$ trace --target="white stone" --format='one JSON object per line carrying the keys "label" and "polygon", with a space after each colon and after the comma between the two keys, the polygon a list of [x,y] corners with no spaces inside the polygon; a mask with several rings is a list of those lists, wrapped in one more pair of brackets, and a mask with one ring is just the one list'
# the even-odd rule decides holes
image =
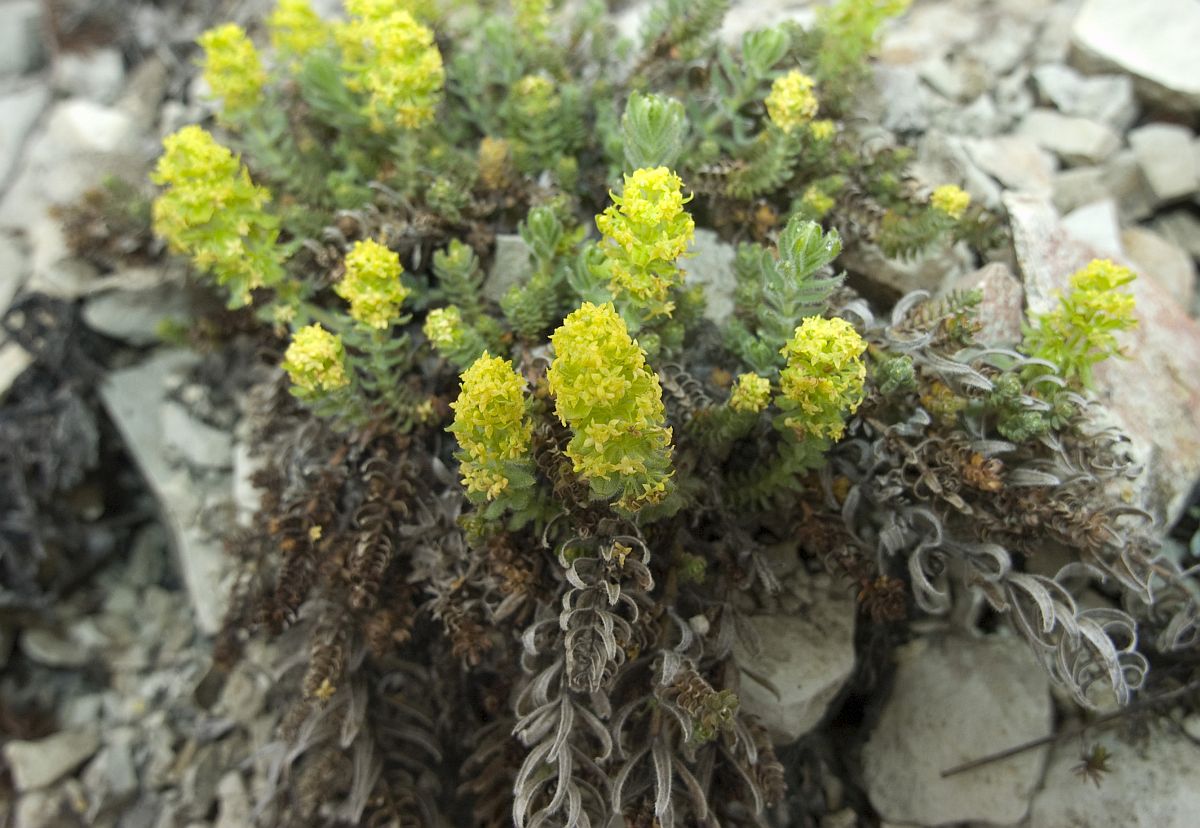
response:
{"label": "white stone", "polygon": [[1139,274],[1158,282],[1186,309],[1190,308],[1195,297],[1197,272],[1194,260],[1190,254],[1163,236],[1148,229],[1138,227],[1124,230],[1121,235],[1122,244],[1127,256]]}
{"label": "white stone", "polygon": [[953,50],[956,46],[977,40],[983,30],[983,18],[973,9],[964,8],[962,3],[935,0],[935,2],[916,4],[904,15],[887,28],[884,33],[879,54],[882,61],[894,65],[919,64],[932,57],[939,57]]}
{"label": "white stone", "polygon": [[133,121],[129,115],[119,110],[82,98],[75,98],[58,103],[51,112],[48,123],[48,132],[51,138],[60,142],[62,146],[73,152],[88,153],[112,153],[127,145],[134,133]]}
{"label": "white stone", "polygon": [[1041,148],[1030,138],[1020,135],[1009,135],[994,138],[968,139],[964,143],[968,153],[976,165],[1009,189],[1035,193],[1049,193],[1057,164],[1053,156]]}
{"label": "white stone", "polygon": [[1026,115],[1019,128],[1019,133],[1027,136],[1040,146],[1054,153],[1069,165],[1092,164],[1103,162],[1120,148],[1120,138],[1116,132],[1106,125],[1082,118],[1068,116],[1048,109],[1035,109]]}
{"label": "white stone", "polygon": [[0,347],[0,399],[7,392],[13,383],[33,362],[32,356],[17,343],[12,341]]}
{"label": "white stone", "polygon": [[236,771],[230,771],[221,777],[217,785],[218,813],[214,828],[241,828],[253,824],[250,799],[240,773]]}
{"label": "white stone", "polygon": [[100,293],[88,299],[84,305],[82,315],[85,321],[92,330],[137,346],[151,345],[160,341],[159,332],[161,324],[172,319],[187,318],[189,310],[189,302],[186,291],[178,284],[167,283],[140,290],[116,290]]}
{"label": "white stone", "polygon": [[1191,146],[1193,135],[1186,127],[1168,124],[1150,124],[1129,132],[1129,141],[1144,174],[1160,204],[1180,199],[1192,195],[1200,186],[1200,172]]}
{"label": "white stone", "polygon": [[197,467],[218,468],[230,468],[232,464],[232,436],[224,431],[213,427],[192,416],[179,402],[166,401],[161,410],[161,424],[164,446],[169,454]]}
{"label": "white stone", "polygon": [[1121,258],[1124,254],[1121,242],[1121,236],[1116,204],[1111,198],[1076,209],[1062,218],[1062,226],[1070,235],[1089,246],[1100,254],[1110,258]]}
{"label": "white stone", "polygon": [[1179,209],[1165,212],[1155,220],[1155,228],[1166,237],[1195,257],[1200,259],[1200,218],[1195,217],[1188,209]]}
{"label": "white stone", "polygon": [[1144,743],[1134,745],[1123,742],[1111,731],[1101,731],[1086,738],[1086,745],[1102,744],[1110,753],[1112,758],[1098,785],[1080,779],[1074,769],[1081,762],[1080,739],[1064,740],[1056,745],[1049,763],[1042,788],[1034,798],[1028,822],[1029,828],[1089,828],[1093,826],[1120,826],[1124,828],[1192,828],[1200,814],[1200,787],[1196,783],[1196,770],[1200,762],[1200,748],[1170,728],[1155,731]]}
{"label": "white stone", "polygon": [[[44,58],[43,37],[43,3],[38,0],[10,0],[0,3],[0,76],[23,74],[37,68]],[[0,104],[0,112],[5,111]]]}
{"label": "white stone", "polygon": [[689,257],[683,258],[679,262],[681,269],[685,271],[685,282],[689,285],[699,285],[703,287],[706,304],[704,316],[718,325],[724,324],[733,313],[736,282],[733,266],[736,250],[730,245],[721,241],[714,231],[702,228],[696,230]]}
{"label": "white stone", "polygon": [[482,291],[487,298],[497,302],[501,300],[511,286],[528,282],[533,272],[533,265],[530,251],[524,240],[517,234],[500,234],[496,236],[493,262],[487,278],[484,283]]}
{"label": "white stone", "polygon": [[18,165],[23,147],[38,118],[50,100],[50,89],[43,84],[34,84],[18,90],[0,94],[0,191]]}
{"label": "white stone", "polygon": [[196,616],[196,624],[205,634],[215,634],[220,628],[228,598],[226,578],[229,567],[220,539],[214,536],[204,513],[207,509],[228,503],[230,481],[208,483],[194,478],[186,469],[172,465],[165,444],[161,411],[171,384],[198,359],[186,350],[161,350],[145,362],[111,374],[101,388],[101,398],[162,505],[171,539]]}
{"label": "white stone", "polygon": [[1126,150],[1117,153],[1103,165],[1073,168],[1059,172],[1053,178],[1053,199],[1056,209],[1064,214],[1084,205],[1110,198],[1116,198],[1119,213],[1124,221],[1133,222],[1148,218],[1153,212],[1156,199],[1132,151]]}
{"label": "white stone", "polygon": [[24,250],[15,239],[7,234],[0,232],[0,318],[2,318],[9,308],[14,297],[26,278],[28,267],[28,258]]}
{"label": "white stone", "polygon": [[84,52],[70,52],[60,55],[55,68],[55,87],[68,95],[95,101],[101,104],[109,104],[116,100],[121,91],[125,74],[124,62],[120,52],[114,48],[102,48]]}
{"label": "white stone", "polygon": [[1130,78],[1124,75],[1083,76],[1069,66],[1058,64],[1045,64],[1034,69],[1033,76],[1043,101],[1054,105],[1064,115],[1076,116],[1099,121],[1120,132],[1127,130],[1137,119],[1138,108]]}
{"label": "white stone", "polygon": [[1025,643],[1014,638],[953,636],[937,640],[919,639],[901,647],[896,654],[898,664],[891,692],[863,751],[863,776],[871,802],[885,820],[931,826],[971,821],[1005,825],[1020,821],[1026,813],[1046,759],[1047,748],[1037,749],[954,776],[942,777],[943,770],[1049,734],[1053,727],[1053,710],[1047,676]]}
{"label": "white stone", "polygon": [[19,792],[48,786],[57,781],[77,767],[96,752],[100,744],[99,733],[93,726],[77,729],[65,730],[37,741],[11,740],[3,748],[4,757],[12,774],[14,785]]}
{"label": "white stone", "polygon": [[1087,69],[1118,70],[1133,76],[1140,94],[1152,101],[1185,112],[1193,112],[1200,107],[1200,54],[1196,50],[1196,43],[1200,41],[1200,4],[1193,0],[1085,0],[1072,26],[1073,62]]}
{"label": "white stone", "polygon": [[917,158],[912,167],[912,174],[931,189],[946,183],[961,182],[961,186],[970,194],[974,202],[982,204],[992,210],[1000,206],[1001,189],[991,177],[973,162],[963,143],[963,139],[933,129],[922,137],[918,146]]}
{"label": "white stone", "polygon": [[62,636],[50,630],[39,628],[28,628],[21,635],[21,650],[30,660],[46,666],[60,668],[78,668],[86,664],[91,656],[88,648],[81,642],[69,636]]}
{"label": "white stone", "polygon": [[[752,654],[741,641],[735,648],[735,657],[743,671],[739,694],[743,711],[756,715],[778,743],[789,743],[811,730],[823,717],[827,708],[851,674],[855,665],[854,630],[857,606],[849,592],[840,585],[811,589],[801,612],[796,614],[755,616],[749,619],[761,640],[761,654]],[[765,678],[772,686],[764,686],[755,676]]]}

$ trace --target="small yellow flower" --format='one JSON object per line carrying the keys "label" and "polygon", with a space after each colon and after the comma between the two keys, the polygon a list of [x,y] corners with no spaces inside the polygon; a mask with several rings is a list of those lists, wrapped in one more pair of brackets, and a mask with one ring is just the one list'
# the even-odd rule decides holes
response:
{"label": "small yellow flower", "polygon": [[312,8],[307,0],[278,0],[277,5],[267,21],[272,45],[278,52],[293,57],[302,57],[328,42],[328,27]]}
{"label": "small yellow flower", "polygon": [[511,362],[484,352],[462,375],[459,398],[450,405],[455,413],[454,421],[448,430],[454,433],[461,448],[459,455],[464,484],[469,493],[481,494],[489,500],[494,500],[509,487],[510,482],[505,461],[518,461],[528,456],[532,435],[532,423],[527,414],[523,380],[513,368]]}
{"label": "small yellow flower", "polygon": [[770,380],[752,373],[744,373],[739,376],[729,398],[729,407],[735,411],[746,413],[757,413],[762,411],[769,403],[771,388]]}
{"label": "small yellow flower", "polygon": [[957,186],[948,184],[940,186],[934,190],[930,198],[931,205],[936,209],[954,219],[960,218],[969,206],[971,201],[970,195]]}
{"label": "small yellow flower", "polygon": [[326,330],[320,324],[311,324],[296,331],[286,352],[283,366],[294,385],[306,392],[332,391],[348,386],[349,380],[345,366],[345,349],[340,337]]}
{"label": "small yellow flower", "polygon": [[422,330],[434,347],[441,351],[450,351],[462,344],[463,334],[461,311],[456,305],[430,310]]}
{"label": "small yellow flower", "polygon": [[824,217],[835,205],[835,200],[814,185],[810,185],[806,190],[802,198],[802,202],[809,211],[818,218]]}
{"label": "small yellow flower", "polygon": [[230,22],[209,30],[202,34],[197,41],[204,51],[203,74],[214,96],[222,100],[226,114],[244,113],[258,105],[266,78],[266,74],[257,51],[241,27]]}
{"label": "small yellow flower", "polygon": [[785,415],[784,423],[802,437],[837,439],[844,433],[843,415],[855,412],[863,399],[866,369],[861,357],[868,346],[849,322],[839,318],[808,317],[804,320],[780,352],[787,357],[787,364],[780,377],[782,395],[777,400]]}
{"label": "small yellow flower", "polygon": [[398,254],[381,244],[372,240],[357,241],[345,258],[345,275],[335,288],[336,293],[350,303],[350,316],[365,326],[381,330],[389,327],[398,315],[401,306],[410,292],[399,279],[403,271]]}
{"label": "small yellow flower", "polygon": [[765,102],[769,117],[774,124],[785,132],[790,133],[797,128],[811,121],[818,111],[818,100],[814,90],[815,83],[812,78],[798,71],[793,70],[775,80]]}
{"label": "small yellow flower", "polygon": [[809,130],[814,139],[820,142],[824,142],[830,140],[834,135],[836,131],[836,127],[833,121],[828,119],[813,120],[809,125]]}

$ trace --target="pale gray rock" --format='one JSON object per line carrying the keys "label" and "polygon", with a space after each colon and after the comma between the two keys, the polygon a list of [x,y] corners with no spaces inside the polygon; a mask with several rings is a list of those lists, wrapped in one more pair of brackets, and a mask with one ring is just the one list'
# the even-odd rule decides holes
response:
{"label": "pale gray rock", "polygon": [[929,107],[931,102],[931,94],[921,82],[918,71],[910,66],[894,66],[880,63],[874,67],[874,85],[868,96],[870,103],[863,114],[892,132],[899,133],[923,132],[930,127]]}
{"label": "pale gray rock", "polygon": [[[26,288],[30,292],[36,292],[61,299],[76,299],[95,287],[99,275],[97,269],[88,262],[74,257],[69,249],[62,223],[47,211],[38,213],[36,205],[27,218],[29,222],[26,231],[30,247],[30,274]],[[12,190],[17,191],[20,186],[19,180]]]}
{"label": "pale gray rock", "polygon": [[115,729],[105,737],[105,744],[87,766],[81,775],[81,780],[88,795],[87,819],[94,823],[101,813],[109,812],[126,803],[138,790],[137,770],[133,757],[135,730],[127,726]]}
{"label": "pale gray rock", "polygon": [[921,64],[919,71],[921,79],[940,94],[949,99],[961,102],[971,100],[983,93],[990,83],[986,69],[977,61],[972,58],[960,55],[953,58],[935,57]]}
{"label": "pale gray rock", "polygon": [[1176,209],[1164,213],[1155,220],[1155,227],[1162,235],[1171,240],[1196,258],[1200,258],[1200,219],[1186,209]]}
{"label": "pale gray rock", "polygon": [[1027,87],[1029,76],[1028,70],[1019,68],[1000,80],[993,91],[998,112],[1009,122],[1016,121],[1025,115],[1034,106],[1034,96]]}
{"label": "pale gray rock", "polygon": [[45,787],[59,780],[95,754],[100,745],[99,733],[94,726],[61,731],[38,741],[11,740],[3,747],[3,755],[12,774],[14,785],[19,792]]}
{"label": "pale gray rock", "polygon": [[1036,34],[1035,27],[1028,22],[1007,14],[1002,14],[993,18],[987,36],[970,45],[970,52],[993,78],[1007,74],[1021,64],[1032,47]]}
{"label": "pale gray rock", "polygon": [[1122,231],[1121,237],[1122,245],[1129,260],[1139,274],[1159,282],[1180,304],[1185,309],[1189,309],[1196,295],[1196,265],[1191,255],[1176,244],[1158,233],[1141,227],[1134,227]]}
{"label": "pale gray rock", "polygon": [[[855,662],[854,630],[857,605],[846,588],[813,578],[807,585],[807,594],[796,595],[802,607],[798,613],[753,616],[750,620],[761,641],[761,653],[753,654],[740,642],[735,649],[735,657],[743,669],[740,693],[741,709],[757,716],[779,743],[792,742],[817,725],[853,670]],[[771,687],[764,686],[755,676],[759,676],[770,682]]]}
{"label": "pale gray rock", "polygon": [[703,286],[706,303],[704,316],[718,325],[724,324],[733,313],[736,282],[733,264],[736,253],[734,247],[722,241],[715,232],[707,229],[696,229],[693,243],[688,256],[681,259],[679,265],[685,273],[685,284]]}
{"label": "pale gray rock", "polygon": [[993,177],[1008,189],[1043,194],[1051,192],[1053,178],[1057,165],[1054,156],[1040,147],[1032,139],[1022,135],[1009,135],[993,138],[968,139],[964,145],[972,161],[981,169]]}
{"label": "pale gray rock", "polygon": [[931,130],[920,141],[917,152],[917,158],[912,167],[912,174],[931,189],[946,183],[959,183],[971,196],[973,201],[993,209],[1000,205],[1001,189],[989,175],[975,165],[963,144],[963,139],[938,130]]}
{"label": "pale gray rock", "polygon": [[230,771],[220,778],[217,787],[218,815],[213,828],[240,828],[253,824],[250,799],[241,775],[238,771]]}
{"label": "pale gray rock", "polygon": [[1200,760],[1200,747],[1168,727],[1144,742],[1134,745],[1122,741],[1110,730],[1088,736],[1087,745],[1101,744],[1114,756],[1099,785],[1081,783],[1074,769],[1080,762],[1079,740],[1064,740],[1056,745],[1049,762],[1042,788],[1034,798],[1028,821],[1029,828],[1090,828],[1094,826],[1120,826],[1124,828],[1186,828],[1195,825],[1200,809],[1200,786],[1195,785],[1195,773]]}
{"label": "pale gray rock", "polygon": [[[1194,415],[1200,408],[1200,325],[1186,314],[1172,295],[1154,280],[1142,278],[1132,284],[1139,326],[1121,335],[1120,342],[1129,358],[1108,359],[1095,368],[1095,395],[1130,437],[1135,455],[1146,468],[1139,483],[1125,494],[1140,501],[1164,525],[1172,525],[1179,517],[1195,482],[1200,478],[1200,422]],[[1070,275],[1102,254],[1072,236],[1062,225],[1054,208],[1042,198],[1010,193],[1005,198],[1028,309],[1034,313],[1045,313],[1058,302],[1055,291],[1065,288]]]}
{"label": "pale gray rock", "polygon": [[1103,256],[1116,259],[1121,257],[1124,253],[1121,243],[1121,235],[1116,204],[1111,198],[1081,207],[1062,217],[1062,227],[1076,239],[1084,243]]}
{"label": "pale gray rock", "polygon": [[111,48],[99,48],[84,52],[68,52],[59,56],[55,68],[55,87],[68,96],[86,99],[102,104],[111,104],[121,92],[125,77],[124,61],[118,49]]}
{"label": "pale gray rock", "polygon": [[947,286],[952,290],[980,290],[982,297],[978,310],[978,319],[981,326],[976,338],[980,342],[987,345],[1012,346],[1020,341],[1023,314],[1024,292],[1020,281],[1005,263],[993,262],[964,276]]}
{"label": "pale gray rock", "polygon": [[1188,128],[1176,125],[1156,123],[1147,125],[1129,132],[1129,142],[1159,205],[1191,196],[1200,186],[1200,175],[1192,148],[1193,134]]}
{"label": "pale gray rock", "polygon": [[76,668],[84,666],[91,659],[92,654],[84,643],[69,635],[61,635],[51,630],[40,628],[28,628],[21,635],[20,644],[22,651],[27,658],[42,665],[57,668]]}
{"label": "pale gray rock", "polygon": [[1200,108],[1200,61],[1195,46],[1200,40],[1200,4],[1192,0],[1140,0],[1134,4],[1127,0],[1085,0],[1074,21],[1072,29],[1072,62],[1088,71],[1116,70],[1133,76],[1139,94],[1150,101],[1188,114]]}
{"label": "pale gray rock", "polygon": [[1019,133],[1028,137],[1041,147],[1052,152],[1069,165],[1095,164],[1103,161],[1115,153],[1120,147],[1120,138],[1114,130],[1103,124],[1083,118],[1068,116],[1049,109],[1035,109],[1026,115],[1019,127]]}
{"label": "pale gray rock", "polygon": [[26,140],[50,99],[50,89],[43,83],[34,83],[17,90],[0,93],[0,137],[0,191],[16,168]]}
{"label": "pale gray rock", "polygon": [[980,95],[964,107],[943,114],[939,113],[936,122],[940,128],[970,136],[988,136],[1003,131],[1011,119],[1001,114],[991,96],[985,93]]}
{"label": "pale gray rock", "polygon": [[211,482],[196,478],[187,469],[171,464],[161,414],[169,390],[187,368],[195,363],[197,357],[184,350],[162,350],[144,362],[111,374],[100,389],[103,402],[134,454],[134,458],[163,507],[172,542],[195,613],[197,626],[206,634],[215,634],[219,629],[228,599],[227,577],[229,566],[220,539],[213,534],[206,512],[211,509],[227,507],[231,482],[227,476]]}
{"label": "pale gray rock", "polygon": [[16,342],[12,341],[0,347],[0,399],[4,396],[15,381],[33,362],[32,356]]}
{"label": "pale gray rock", "polygon": [[983,16],[963,4],[949,0],[935,0],[935,2],[917,4],[885,30],[879,54],[880,60],[893,65],[916,65],[951,52],[958,46],[975,41],[982,34],[984,23]]}
{"label": "pale gray rock", "polygon": [[495,250],[492,264],[482,289],[483,295],[498,303],[512,286],[527,283],[533,272],[533,265],[529,248],[518,234],[498,234],[495,241]]}
{"label": "pale gray rock", "polygon": [[1061,171],[1054,176],[1052,187],[1054,205],[1059,212],[1066,213],[1085,205],[1110,198],[1117,199],[1119,213],[1124,221],[1133,223],[1153,215],[1156,198],[1132,151],[1126,150],[1118,153],[1101,166],[1080,167]]}
{"label": "pale gray rock", "polygon": [[[0,77],[7,75],[20,75],[37,69],[45,59],[43,35],[43,4],[38,0],[9,0],[0,3]],[[0,103],[0,112],[5,111]]]}
{"label": "pale gray rock", "polygon": [[28,258],[23,248],[16,239],[6,233],[0,232],[0,318],[2,318],[9,308],[13,299],[25,280],[28,268]]}
{"label": "pale gray rock", "polygon": [[[892,301],[914,290],[936,291],[945,281],[953,279],[971,270],[973,266],[972,254],[964,242],[950,247],[936,245],[929,250],[910,259],[894,259],[886,257],[876,246],[864,244],[843,252],[837,261],[851,273],[851,282],[872,300]],[[861,280],[856,279],[854,273],[863,276]]]}
{"label": "pale gray rock", "polygon": [[83,98],[76,98],[60,102],[52,110],[47,123],[48,137],[71,153],[112,153],[127,145],[135,131],[132,118],[126,112]]}
{"label": "pale gray rock", "polygon": [[1044,64],[1034,69],[1033,76],[1040,96],[1045,103],[1051,104],[1065,115],[1076,116],[1102,122],[1118,132],[1124,132],[1137,120],[1138,108],[1130,78],[1124,75],[1083,76],[1071,67],[1061,64]]}
{"label": "pale gray rock", "polygon": [[160,326],[167,320],[188,318],[190,305],[186,292],[178,284],[164,283],[143,289],[103,291],[85,301],[82,313],[84,320],[92,330],[136,346],[145,346],[158,343]]}
{"label": "pale gray rock", "polygon": [[919,639],[901,647],[896,654],[898,664],[891,693],[863,751],[863,776],[871,802],[886,821],[934,826],[968,821],[1004,825],[1018,822],[1025,816],[1049,752],[1045,746],[970,772],[943,778],[942,770],[1051,733],[1053,726],[1053,709],[1047,676],[1027,646],[1016,638],[951,636],[943,639]]}
{"label": "pale gray rock", "polygon": [[233,447],[231,435],[200,420],[193,415],[182,405],[175,401],[166,401],[161,410],[161,426],[164,444],[169,457],[179,459],[193,467],[204,468],[231,468]]}
{"label": "pale gray rock", "polygon": [[64,801],[64,792],[59,789],[30,791],[21,796],[14,811],[14,828],[61,828],[64,824],[64,820],[71,820],[70,811]]}

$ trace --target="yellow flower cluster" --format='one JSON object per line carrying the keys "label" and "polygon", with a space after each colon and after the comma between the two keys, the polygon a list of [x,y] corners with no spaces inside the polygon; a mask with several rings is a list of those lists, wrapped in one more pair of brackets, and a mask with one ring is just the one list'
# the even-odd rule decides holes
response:
{"label": "yellow flower cluster", "polygon": [[196,42],[204,49],[203,75],[213,94],[222,100],[225,115],[235,115],[252,109],[259,104],[261,94],[267,78],[258,53],[243,28],[231,22],[203,32]]}
{"label": "yellow flower cluster", "polygon": [[594,494],[604,498],[618,496],[618,507],[633,512],[646,504],[660,502],[668,493],[671,453],[671,429],[664,427],[665,413],[658,376],[646,365],[644,351],[630,338],[626,326],[610,302],[599,306],[587,302],[568,316],[551,337],[556,356],[546,376],[559,419],[575,432],[566,452],[576,471],[588,480]]}
{"label": "yellow flower cluster", "polygon": [[188,254],[199,268],[214,275],[219,283],[230,291],[230,304],[236,307],[250,303],[252,289],[276,284],[283,276],[281,254],[275,244],[278,233],[278,220],[263,209],[270,200],[270,192],[252,183],[246,170],[231,151],[217,143],[210,134],[197,125],[185,127],[164,139],[164,152],[151,176],[154,183],[168,187],[153,203],[154,231],[166,240],[173,251]]}
{"label": "yellow flower cluster", "polygon": [[1059,306],[1033,318],[1032,323],[1026,330],[1022,350],[1059,366],[1061,375],[1090,387],[1092,379],[1092,366],[1107,358],[1121,353],[1115,333],[1137,327],[1134,296],[1123,289],[1137,277],[1132,271],[1109,260],[1094,260],[1069,278],[1070,290],[1059,297]]}
{"label": "yellow flower cluster", "polygon": [[670,289],[683,283],[683,275],[675,263],[686,251],[694,236],[694,221],[683,205],[692,197],[683,197],[681,178],[667,167],[640,169],[625,177],[622,196],[609,193],[614,203],[596,218],[596,225],[606,238],[603,247],[608,262],[611,292],[618,298],[628,296],[651,317],[670,314],[674,306],[668,299]]}
{"label": "yellow flower cluster", "polygon": [[930,203],[936,209],[954,219],[960,218],[972,202],[970,195],[955,185],[948,184],[937,187],[930,196]]}
{"label": "yellow flower cluster", "polygon": [[328,29],[325,23],[313,9],[307,0],[278,0],[276,7],[267,20],[272,45],[278,52],[293,57],[302,57],[326,43],[328,39]]}
{"label": "yellow flower cluster", "polygon": [[823,218],[835,205],[835,200],[815,185],[810,185],[805,191],[802,197],[802,204],[817,218]]}
{"label": "yellow flower cluster", "polygon": [[402,269],[398,254],[374,240],[359,240],[345,257],[345,274],[335,288],[335,292],[350,304],[350,316],[363,325],[380,330],[388,328],[392,324],[409,292],[400,280]]}
{"label": "yellow flower cluster", "polygon": [[504,187],[512,177],[511,150],[509,142],[502,138],[494,138],[486,135],[480,140],[478,155],[478,163],[480,180],[487,188],[495,190]]}
{"label": "yellow flower cluster", "polygon": [[813,120],[809,125],[809,130],[814,139],[820,142],[824,142],[832,139],[836,132],[836,127],[834,121],[827,119]]}
{"label": "yellow flower cluster", "polygon": [[765,102],[769,118],[778,127],[789,134],[813,119],[818,109],[818,100],[814,90],[815,83],[812,78],[798,71],[793,70],[775,80]]}
{"label": "yellow flower cluster", "polygon": [[867,346],[865,342],[849,322],[839,318],[807,317],[796,330],[793,337],[780,351],[787,357],[787,365],[780,376],[782,395],[777,401],[784,414],[784,424],[801,437],[839,439],[844,431],[843,415],[855,411],[862,402],[866,369],[861,357]]}
{"label": "yellow flower cluster", "polygon": [[430,311],[423,327],[423,332],[434,347],[440,351],[449,352],[461,346],[464,336],[461,313],[460,309],[456,306],[441,307]]}
{"label": "yellow flower cluster", "polygon": [[469,493],[483,494],[488,500],[494,500],[508,488],[513,471],[509,465],[527,456],[531,443],[532,423],[527,414],[522,379],[513,368],[511,362],[485,353],[462,374],[460,396],[451,406],[455,413],[454,422],[448,429],[454,433],[462,450],[460,456],[463,481]]}
{"label": "yellow flower cluster", "polygon": [[283,367],[296,387],[306,392],[332,391],[348,386],[349,380],[345,365],[345,348],[340,337],[326,330],[320,324],[311,324],[296,331],[286,352]]}
{"label": "yellow flower cluster", "polygon": [[393,125],[408,129],[417,128],[431,121],[441,97],[445,74],[441,55],[434,42],[433,31],[416,21],[410,13],[385,0],[348,0],[347,7],[353,18],[337,26],[335,36],[342,51],[347,86],[353,90],[366,93],[368,98],[364,111],[375,129],[382,131]]}
{"label": "yellow flower cluster", "polygon": [[770,401],[771,386],[769,380],[754,373],[745,373],[738,376],[736,384],[732,390],[729,400],[729,407],[737,412],[755,414],[764,410]]}

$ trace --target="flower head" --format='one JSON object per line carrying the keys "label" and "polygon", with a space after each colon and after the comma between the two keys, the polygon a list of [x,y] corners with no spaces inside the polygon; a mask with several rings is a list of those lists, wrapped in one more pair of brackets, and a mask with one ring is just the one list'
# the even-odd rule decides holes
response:
{"label": "flower head", "polygon": [[460,310],[456,305],[430,310],[422,330],[431,343],[440,351],[451,351],[461,346],[464,336],[462,317]]}
{"label": "flower head", "polygon": [[948,184],[937,187],[930,196],[930,203],[935,209],[954,219],[960,218],[969,206],[971,201],[970,195],[957,186]]}
{"label": "flower head", "polygon": [[154,231],[167,241],[172,250],[188,254],[199,269],[214,275],[230,292],[231,306],[248,304],[253,289],[276,284],[283,276],[281,255],[275,244],[278,233],[278,220],[263,209],[270,200],[270,192],[252,183],[246,170],[230,150],[217,143],[211,134],[194,124],[164,138],[164,152],[151,176],[152,181],[167,188],[153,203]]}
{"label": "flower head", "polygon": [[822,142],[830,140],[836,134],[836,127],[834,122],[828,119],[812,120],[809,126],[809,131],[815,140]]}
{"label": "flower head", "polygon": [[455,413],[454,423],[447,429],[455,434],[461,448],[460,458],[463,481],[469,492],[494,500],[508,488],[513,471],[509,463],[523,459],[528,455],[532,433],[532,423],[526,412],[523,381],[513,368],[510,361],[484,353],[462,374],[460,396],[451,406]]}
{"label": "flower head", "polygon": [[729,398],[729,407],[736,411],[746,413],[757,413],[766,408],[770,399],[771,385],[768,379],[753,373],[744,373],[739,376]]}
{"label": "flower head", "polygon": [[272,46],[279,52],[292,57],[302,57],[311,51],[325,44],[328,39],[328,26],[313,9],[307,0],[278,0],[277,5],[267,20]]}
{"label": "flower head", "polygon": [[236,24],[228,23],[209,30],[202,34],[197,41],[204,51],[203,75],[214,95],[222,100],[226,114],[236,114],[252,109],[258,104],[262,89],[266,82],[266,74],[257,51],[244,30]]}
{"label": "flower head", "polygon": [[283,366],[294,385],[306,392],[331,391],[345,387],[350,382],[345,367],[346,354],[341,338],[325,329],[320,324],[311,324],[296,331],[286,352]]}
{"label": "flower head", "polygon": [[823,218],[836,204],[835,200],[815,185],[810,185],[805,191],[802,197],[802,203],[816,218]]}
{"label": "flower head", "polygon": [[788,360],[780,378],[782,394],[778,401],[785,414],[784,424],[801,436],[837,440],[844,431],[843,415],[854,412],[862,402],[866,371],[861,356],[866,349],[866,343],[848,321],[838,318],[807,317],[781,351]]}
{"label": "flower head", "polygon": [[398,4],[384,0],[360,0],[346,4],[353,18],[335,28],[335,35],[342,51],[347,87],[369,95],[364,111],[376,130],[382,131],[392,124],[408,129],[419,127],[431,121],[440,99],[444,81],[444,67],[431,30],[417,22],[409,12],[397,8]]}
{"label": "flower head", "polygon": [[570,426],[575,433],[566,451],[577,472],[589,481],[594,492],[603,498],[619,494],[618,507],[631,511],[666,498],[670,475],[671,431],[664,426],[665,414],[658,377],[645,364],[645,352],[630,338],[624,322],[610,303],[598,306],[587,302],[567,317],[551,337],[556,355],[546,375],[560,421]]}
{"label": "flower head", "polygon": [[818,100],[814,90],[815,83],[812,78],[798,71],[793,70],[775,80],[765,102],[770,121],[785,132],[789,133],[812,120],[818,109]]}
{"label": "flower head", "polygon": [[650,316],[668,314],[673,306],[667,300],[669,289],[682,283],[682,274],[674,263],[686,251],[694,236],[694,221],[683,207],[691,197],[683,197],[681,178],[666,167],[640,169],[625,176],[622,196],[610,194],[614,203],[596,218],[596,225],[605,238],[603,250],[609,263],[611,279],[610,288],[617,298],[627,294],[638,304],[648,309]]}
{"label": "flower head", "polygon": [[356,242],[345,258],[345,275],[335,288],[336,293],[350,303],[350,316],[361,324],[376,329],[386,329],[392,324],[409,292],[400,280],[400,275],[403,271],[398,254],[374,240],[363,240]]}

